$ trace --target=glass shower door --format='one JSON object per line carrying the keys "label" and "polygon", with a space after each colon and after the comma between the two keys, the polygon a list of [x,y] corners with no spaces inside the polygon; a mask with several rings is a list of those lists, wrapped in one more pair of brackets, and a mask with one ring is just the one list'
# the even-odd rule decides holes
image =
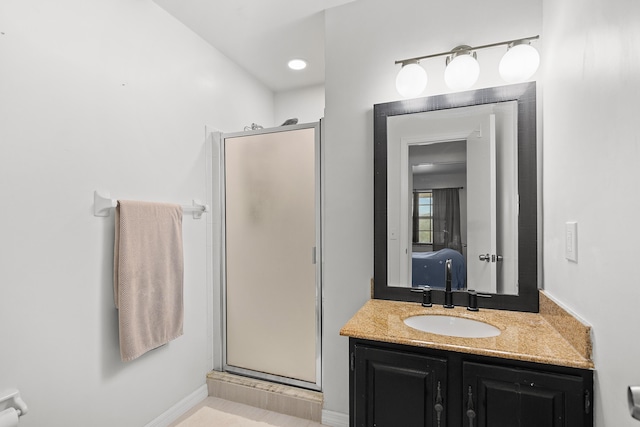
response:
{"label": "glass shower door", "polygon": [[315,255],[319,252],[319,124],[313,124],[224,136],[224,166],[225,170],[224,201],[226,336],[225,370],[320,390],[320,267]]}

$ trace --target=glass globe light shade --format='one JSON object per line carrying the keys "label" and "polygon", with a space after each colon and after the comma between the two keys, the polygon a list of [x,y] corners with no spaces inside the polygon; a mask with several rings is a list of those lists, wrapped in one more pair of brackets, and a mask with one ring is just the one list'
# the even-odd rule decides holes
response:
{"label": "glass globe light shade", "polygon": [[453,90],[464,90],[469,88],[475,84],[479,77],[480,69],[478,62],[472,55],[468,54],[456,55],[447,66],[444,75],[445,82],[448,87]]}
{"label": "glass globe light shade", "polygon": [[406,98],[415,97],[421,94],[426,88],[428,80],[427,74],[425,69],[417,63],[409,63],[411,64],[404,65],[396,77],[396,88],[398,92],[401,95]]}
{"label": "glass globe light shade", "polygon": [[501,76],[506,82],[511,83],[521,82],[530,78],[538,69],[540,62],[540,56],[537,50],[529,44],[519,44],[509,48],[499,63],[499,72]]}

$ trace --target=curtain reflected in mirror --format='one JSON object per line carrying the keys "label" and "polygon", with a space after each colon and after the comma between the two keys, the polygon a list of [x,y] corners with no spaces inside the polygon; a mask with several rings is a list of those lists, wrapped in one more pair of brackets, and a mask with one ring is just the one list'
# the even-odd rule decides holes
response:
{"label": "curtain reflected in mirror", "polygon": [[462,246],[460,230],[460,213],[459,192],[458,188],[449,188],[445,189],[433,189],[433,225],[434,229],[433,242],[433,250],[437,251],[445,248],[449,248],[457,251],[462,254]]}

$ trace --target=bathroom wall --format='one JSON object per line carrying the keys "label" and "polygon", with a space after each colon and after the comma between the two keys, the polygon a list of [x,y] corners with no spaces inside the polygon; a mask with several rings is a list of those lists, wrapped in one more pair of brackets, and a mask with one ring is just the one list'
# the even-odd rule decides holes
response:
{"label": "bathroom wall", "polygon": [[287,91],[279,92],[275,93],[275,120],[274,125],[278,126],[286,120],[290,118],[298,118],[299,123],[307,123],[316,122],[324,116],[325,96],[325,89],[323,84],[309,87]]}
{"label": "bathroom wall", "polygon": [[184,218],[185,292],[184,336],[129,363],[119,361],[117,314],[113,304],[112,271],[113,219],[93,217],[93,190],[107,190],[116,198],[190,203],[193,198],[205,199],[205,125],[228,132],[237,131],[254,121],[271,125],[274,121],[274,95],[150,0],[3,0],[0,5],[0,242],[0,388],[18,387],[31,410],[20,424],[25,427],[47,426],[142,427],[203,385],[211,363],[211,334],[207,313],[208,305],[206,243],[207,219]]}
{"label": "bathroom wall", "polygon": [[[0,334],[0,387],[19,386],[31,409],[21,426],[143,426],[200,386],[210,365],[211,342],[207,324],[206,222],[185,218],[185,336],[131,363],[120,363],[117,344],[117,315],[112,305],[111,278],[112,219],[92,216],[92,190],[105,188],[115,197],[182,202],[206,197],[204,124],[230,133],[254,122],[278,125],[287,117],[299,115],[302,121],[316,121],[317,111],[299,113],[297,93],[274,95],[150,1],[102,0],[3,0],[0,4],[0,172],[2,207],[0,227],[0,320],[4,326]],[[635,426],[626,409],[626,385],[640,383],[640,371],[635,368],[640,352],[633,335],[640,290],[635,278],[633,249],[639,225],[633,216],[640,204],[634,188],[639,179],[639,139],[633,128],[639,112],[634,97],[640,92],[639,5],[635,0],[537,1],[490,0],[480,3],[459,0],[429,4],[416,0],[365,0],[327,11],[326,84],[324,304],[324,382],[326,411],[345,415],[348,410],[347,338],[337,336],[341,327],[367,299],[373,267],[372,104],[400,99],[394,88],[397,59],[448,50],[461,43],[474,45],[544,33],[540,45],[544,69],[533,77],[544,83],[541,101],[544,111],[544,283],[547,291],[594,325],[596,373],[596,426]],[[565,221],[579,221],[578,264],[565,261],[562,244]],[[449,92],[441,78],[445,60],[429,62],[430,84],[424,96]],[[475,87],[502,85],[495,71],[486,72]],[[488,58],[501,55],[485,51]]]}
{"label": "bathroom wall", "polygon": [[[633,0],[543,0],[544,40],[544,178],[544,283],[546,291],[593,325],[595,376],[595,418],[597,427],[639,425],[629,415],[626,398],[627,386],[640,384],[640,344],[638,340],[640,289],[637,267],[637,237],[640,233],[638,183],[640,179],[640,140],[637,127],[640,110],[637,99],[640,92],[640,3]],[[578,263],[565,260],[564,235],[567,221],[578,221]]]}
{"label": "bathroom wall", "polygon": [[[325,171],[324,320],[323,324],[325,416],[348,413],[348,339],[338,335],[341,327],[369,297],[373,265],[373,129],[372,104],[401,99],[395,89],[395,77],[399,69],[393,61],[425,54],[447,51],[460,44],[478,45],[540,34],[542,29],[542,14],[541,1],[510,0],[426,2],[415,0],[365,0],[326,11],[326,58]],[[496,68],[484,67],[477,88],[504,84],[497,74],[497,64],[504,50],[498,49],[478,53],[482,64],[493,62]],[[431,79],[424,95],[447,93],[442,77],[445,59],[424,61]]]}

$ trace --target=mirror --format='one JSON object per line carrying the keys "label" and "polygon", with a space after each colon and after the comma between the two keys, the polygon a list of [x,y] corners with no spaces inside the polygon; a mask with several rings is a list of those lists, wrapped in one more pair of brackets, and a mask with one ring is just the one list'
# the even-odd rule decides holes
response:
{"label": "mirror", "polygon": [[388,117],[387,122],[387,258],[389,286],[414,287],[428,285],[432,288],[444,289],[443,263],[450,258],[453,263],[453,286],[455,290],[473,289],[482,293],[517,294],[517,203],[517,157],[516,152],[517,102],[496,103]]}
{"label": "mirror", "polygon": [[[474,289],[487,297],[478,299],[481,307],[538,312],[537,277],[537,255],[536,83],[522,84],[374,105],[374,298],[420,301],[420,294],[410,291],[425,285],[431,286],[434,303],[444,302],[444,261],[450,258],[453,263],[452,288],[456,290]],[[454,305],[467,305],[466,292],[454,293]]]}

